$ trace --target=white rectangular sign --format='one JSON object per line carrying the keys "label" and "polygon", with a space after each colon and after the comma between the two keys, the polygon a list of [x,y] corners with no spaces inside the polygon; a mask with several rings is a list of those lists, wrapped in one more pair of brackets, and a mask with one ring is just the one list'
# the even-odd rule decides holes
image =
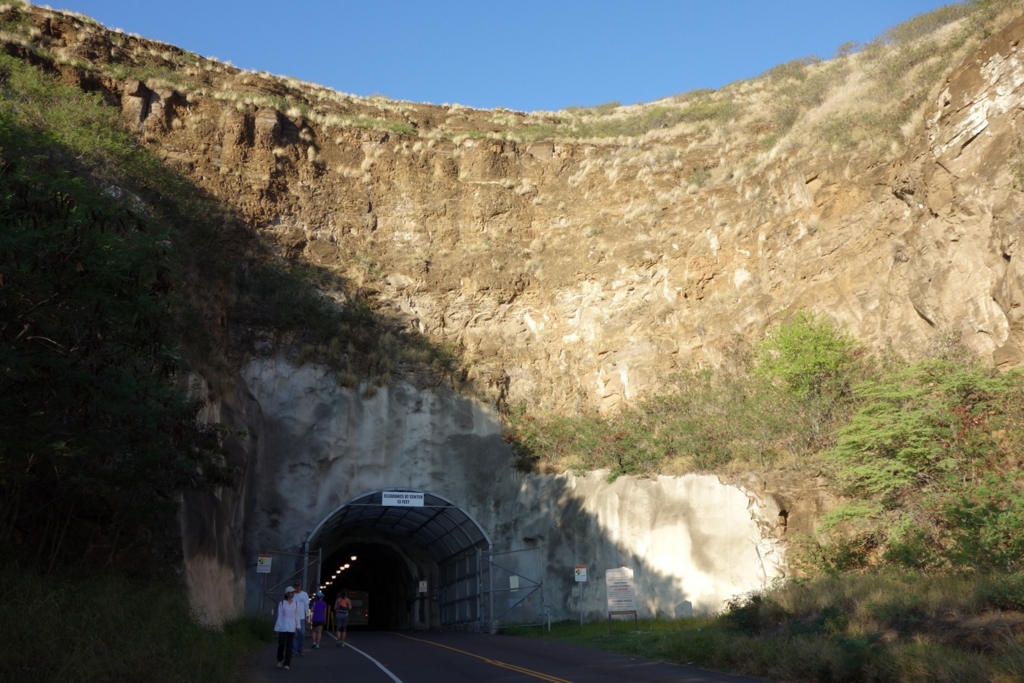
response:
{"label": "white rectangular sign", "polygon": [[272,554],[258,554],[257,573],[270,573],[272,564]]}
{"label": "white rectangular sign", "polygon": [[418,594],[426,594],[428,591],[428,581],[424,580],[420,580],[418,583]]}
{"label": "white rectangular sign", "polygon": [[411,507],[422,507],[424,504],[424,494],[421,492],[410,492],[384,491],[382,494],[382,506],[388,506]]}
{"label": "white rectangular sign", "polygon": [[634,573],[631,568],[623,567],[616,569],[610,569],[606,571],[606,580],[608,612],[621,612],[636,611]]}
{"label": "white rectangular sign", "polygon": [[576,583],[577,582],[587,582],[587,566],[583,565],[576,565],[574,573]]}

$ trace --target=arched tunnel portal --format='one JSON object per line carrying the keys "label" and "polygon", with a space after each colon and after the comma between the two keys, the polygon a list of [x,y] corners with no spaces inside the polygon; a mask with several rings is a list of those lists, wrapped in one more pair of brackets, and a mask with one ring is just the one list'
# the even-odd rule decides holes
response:
{"label": "arched tunnel portal", "polygon": [[367,618],[364,626],[356,613],[351,618],[351,627],[387,630],[429,629],[442,627],[479,629],[481,625],[483,606],[483,558],[491,549],[490,539],[481,526],[455,503],[437,494],[409,489],[389,489],[362,494],[341,505],[326,516],[309,534],[304,546],[310,556],[321,555],[320,577],[310,576],[307,584],[311,586],[319,579],[319,588],[330,606],[342,588],[366,601]]}

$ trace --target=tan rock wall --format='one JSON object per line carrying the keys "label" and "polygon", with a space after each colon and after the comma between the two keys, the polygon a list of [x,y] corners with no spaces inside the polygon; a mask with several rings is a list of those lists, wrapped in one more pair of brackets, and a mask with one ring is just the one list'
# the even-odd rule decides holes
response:
{"label": "tan rock wall", "polygon": [[[611,410],[652,390],[672,370],[719,363],[735,334],[752,336],[800,308],[825,313],[867,343],[915,353],[939,332],[961,332],[980,353],[1003,365],[1019,363],[1022,340],[1018,267],[1012,258],[1023,203],[1013,173],[1021,149],[1015,127],[1024,78],[1015,42],[1024,31],[1018,20],[954,72],[905,156],[887,166],[853,154],[807,161],[778,150],[752,175],[745,167],[749,149],[673,136],[621,142],[518,143],[474,138],[451,142],[356,129],[333,130],[265,109],[240,111],[201,97],[187,106],[162,92],[149,95],[150,110],[163,116],[154,143],[202,185],[237,207],[285,253],[331,268],[373,293],[384,310],[437,340],[463,344],[480,385],[507,377],[507,398],[558,408]],[[704,187],[690,183],[687,170],[699,162],[721,170]],[[125,102],[143,99],[138,84]]]}

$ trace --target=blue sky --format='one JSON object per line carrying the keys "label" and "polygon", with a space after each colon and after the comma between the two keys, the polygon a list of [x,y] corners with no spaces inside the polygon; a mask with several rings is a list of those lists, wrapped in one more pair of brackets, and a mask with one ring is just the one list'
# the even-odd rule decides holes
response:
{"label": "blue sky", "polygon": [[574,105],[588,106],[614,101],[631,105],[701,88],[713,88],[756,75],[777,64],[813,54],[829,58],[843,42],[867,42],[890,27],[916,15],[950,3],[934,0],[525,0],[501,3],[485,0],[311,0],[300,2],[253,0],[50,0],[52,6],[89,15],[107,26],[171,43],[205,56],[214,56],[243,68],[296,77],[356,95],[380,94],[396,99],[487,108],[502,107],[519,110],[555,110]]}

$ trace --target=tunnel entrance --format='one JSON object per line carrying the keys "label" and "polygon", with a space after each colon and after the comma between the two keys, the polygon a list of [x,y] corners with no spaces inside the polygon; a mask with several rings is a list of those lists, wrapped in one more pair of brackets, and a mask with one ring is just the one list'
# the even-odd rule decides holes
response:
{"label": "tunnel entrance", "polygon": [[350,628],[400,630],[448,627],[481,629],[483,616],[482,558],[491,548],[490,538],[474,519],[450,500],[436,494],[410,489],[388,489],[362,494],[341,505],[325,517],[310,533],[305,543],[305,552],[323,557],[318,584],[329,605],[342,589],[365,595],[367,615],[364,625],[356,615],[350,618]]}

